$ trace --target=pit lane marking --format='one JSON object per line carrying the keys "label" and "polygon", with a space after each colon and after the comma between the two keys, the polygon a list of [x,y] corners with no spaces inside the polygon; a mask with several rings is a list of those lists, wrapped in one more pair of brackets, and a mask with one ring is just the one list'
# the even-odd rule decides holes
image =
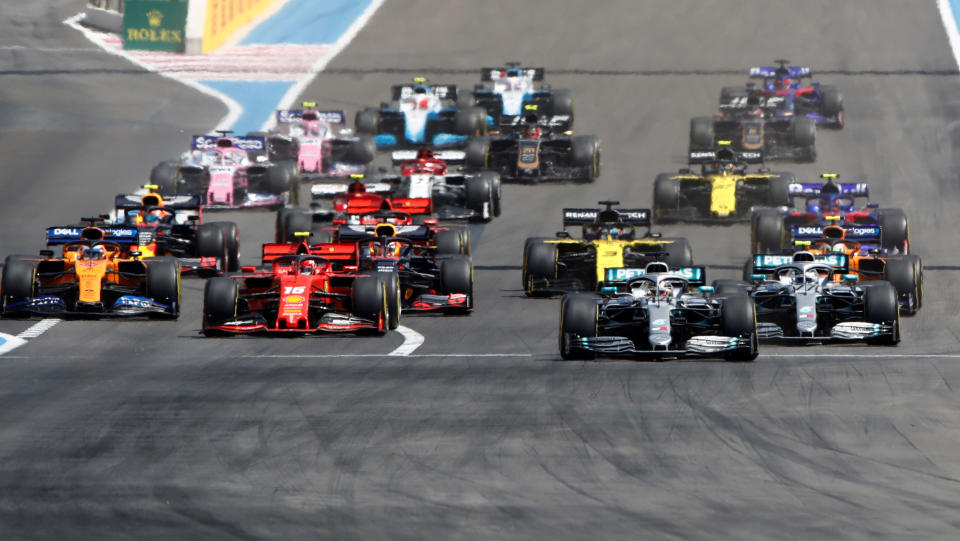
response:
{"label": "pit lane marking", "polygon": [[408,356],[424,343],[424,337],[420,334],[412,329],[402,326],[398,326],[396,331],[404,337],[404,342],[398,347],[389,353],[387,354],[390,356]]}

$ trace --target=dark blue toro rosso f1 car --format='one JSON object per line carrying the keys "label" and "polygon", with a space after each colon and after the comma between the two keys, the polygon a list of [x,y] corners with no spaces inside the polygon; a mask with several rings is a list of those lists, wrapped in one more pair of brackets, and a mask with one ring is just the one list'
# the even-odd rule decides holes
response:
{"label": "dark blue toro rosso f1 car", "polygon": [[789,66],[789,60],[779,59],[774,61],[778,66],[752,67],[748,70],[750,78],[763,81],[758,87],[724,87],[721,93],[720,104],[727,104],[736,98],[744,98],[750,94],[766,97],[777,97],[789,98],[796,115],[812,119],[819,125],[841,129],[844,125],[844,96],[835,86],[822,85],[815,80],[808,85],[802,83],[803,79],[812,77],[813,73],[810,67]]}

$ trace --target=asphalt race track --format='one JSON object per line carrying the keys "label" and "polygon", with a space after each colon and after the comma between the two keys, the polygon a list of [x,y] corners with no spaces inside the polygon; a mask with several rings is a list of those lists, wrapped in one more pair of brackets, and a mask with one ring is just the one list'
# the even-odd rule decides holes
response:
{"label": "asphalt race track", "polygon": [[[471,87],[481,66],[516,60],[547,67],[549,83],[574,90],[578,131],[603,137],[603,176],[593,185],[507,186],[502,219],[473,229],[479,309],[469,317],[407,317],[403,324],[423,334],[426,342],[410,357],[386,356],[404,340],[395,332],[383,338],[205,339],[199,335],[201,280],[184,281],[185,312],[178,322],[67,321],[0,359],[0,538],[409,539],[763,539],[954,538],[960,528],[960,314],[960,243],[955,216],[960,194],[953,153],[960,143],[960,79],[934,1],[867,0],[838,2],[645,0],[538,2],[389,0],[303,96],[348,111],[388,99],[389,86],[416,74]],[[768,63],[778,56],[831,72],[820,77],[846,94],[847,128],[819,133],[817,164],[776,166],[811,178],[823,170],[870,182],[875,200],[908,210],[914,249],[926,263],[926,304],[917,316],[905,320],[900,347],[764,347],[756,362],[561,362],[556,351],[558,300],[526,300],[519,289],[522,239],[555,232],[563,206],[588,206],[605,197],[648,207],[655,173],[682,167],[689,117],[712,112],[721,86],[741,83],[746,66]],[[43,227],[105,210],[115,193],[137,187],[155,162],[179,154],[191,133],[211,128],[224,113],[222,105],[168,79],[146,73],[97,49],[60,21],[81,10],[81,0],[38,0],[3,7],[0,31],[0,254],[36,252]],[[687,236],[710,278],[733,277],[748,253],[747,226],[675,226],[662,231]],[[255,263],[260,243],[272,237],[272,213],[226,213],[240,225],[244,263]],[[32,322],[2,320],[0,332],[18,334]]]}

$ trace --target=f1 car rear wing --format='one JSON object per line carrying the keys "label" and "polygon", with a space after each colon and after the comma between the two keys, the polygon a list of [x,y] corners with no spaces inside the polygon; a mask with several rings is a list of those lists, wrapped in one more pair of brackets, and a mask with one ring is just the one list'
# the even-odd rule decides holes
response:
{"label": "f1 car rear wing", "polygon": [[737,111],[758,108],[768,110],[776,110],[786,105],[786,98],[782,96],[759,96],[754,95],[750,96],[735,96],[725,103],[721,103],[719,107],[721,111]]}
{"label": "f1 car rear wing", "polygon": [[606,210],[583,208],[565,208],[563,211],[563,226],[589,225],[596,223],[600,223],[619,224],[624,226],[651,227],[651,213],[649,209],[612,209],[617,215],[617,221],[606,221],[598,222],[598,218],[600,218],[602,213],[609,212]]}
{"label": "f1 car rear wing", "polygon": [[515,77],[528,78],[534,81],[542,81],[544,78],[545,70],[541,67],[505,67],[501,68],[487,67],[481,68],[481,80],[485,82],[490,81],[495,81],[505,79],[508,77]]}
{"label": "f1 car rear wing", "polygon": [[[46,244],[49,246],[61,245],[89,240],[83,236],[84,227],[74,226],[62,226],[58,227],[49,227],[46,231]],[[102,227],[98,226],[98,229],[102,230],[104,234],[102,241],[115,243],[123,245],[137,245],[139,232],[136,228],[126,227],[112,227],[108,226]]]}
{"label": "f1 car rear wing", "polygon": [[[624,283],[637,277],[645,275],[645,268],[636,268],[624,267],[622,268],[606,268],[604,274],[604,284],[615,285],[619,283]],[[686,279],[691,287],[698,287],[706,284],[706,276],[705,267],[701,266],[695,266],[691,267],[675,267],[670,269],[670,272],[677,274]]]}
{"label": "f1 car rear wing", "polygon": [[[842,226],[844,233],[843,240],[860,243],[869,242],[880,242],[882,232],[879,226],[860,225]],[[824,234],[824,227],[817,225],[795,225],[792,229],[792,233],[794,241],[814,241],[826,238]]]}
{"label": "f1 car rear wing", "polygon": [[191,150],[207,150],[215,148],[235,148],[246,151],[262,152],[267,149],[266,137],[251,137],[245,136],[223,137],[215,135],[193,135],[191,141]]}
{"label": "f1 car rear wing", "polygon": [[415,95],[418,88],[425,89],[432,94],[441,99],[450,100],[456,99],[457,93],[457,85],[393,85],[391,94],[392,98],[395,101]]}
{"label": "f1 car rear wing", "polygon": [[778,70],[786,69],[787,71],[786,75],[791,78],[812,77],[812,70],[808,67],[798,67],[781,68],[779,67],[751,67],[749,70],[749,77],[754,78],[773,78],[779,76]]}
{"label": "f1 car rear wing", "polygon": [[[311,194],[314,199],[327,198],[331,198],[348,193],[349,188],[349,184],[345,183],[335,183],[333,184],[313,184],[310,189]],[[378,193],[376,194],[388,193],[394,190],[395,186],[389,182],[382,182],[368,183],[364,184],[366,193]],[[399,179],[399,177],[388,177],[395,178]]]}
{"label": "f1 car rear wing", "polygon": [[[163,207],[176,210],[200,210],[202,201],[200,194],[187,194],[167,195],[163,194]],[[136,210],[142,208],[142,200],[143,194],[118,194],[115,199],[115,208],[119,210]]]}
{"label": "f1 car rear wing", "polygon": [[[788,265],[794,262],[794,254],[755,254],[753,257],[753,272],[756,274],[770,274],[776,269],[784,265]],[[849,264],[848,255],[841,253],[832,253],[828,254],[815,254],[813,260],[824,263],[832,267],[836,273],[846,273],[849,269]]]}
{"label": "f1 car rear wing", "polygon": [[336,124],[341,125],[346,124],[346,116],[344,111],[340,110],[333,110],[321,111],[311,110],[296,109],[292,110],[276,110],[276,119],[278,124],[286,124],[299,122],[304,120],[309,121],[317,120],[331,124]]}
{"label": "f1 car rear wing", "polygon": [[[461,163],[465,161],[465,151],[457,150],[437,150],[433,152],[433,158],[442,160],[448,164]],[[418,150],[398,150],[391,153],[392,164],[397,165],[403,162],[417,159]]]}
{"label": "f1 car rear wing", "polygon": [[788,192],[790,196],[819,196],[824,190],[824,186],[831,186],[837,189],[837,193],[854,197],[869,197],[869,185],[865,183],[793,183],[788,186]]}
{"label": "f1 car rear wing", "polygon": [[763,163],[763,152],[758,150],[742,151],[735,151],[728,148],[724,148],[720,150],[698,151],[690,151],[688,159],[688,164],[704,164],[715,163],[721,160],[721,152],[725,154],[732,154],[733,160],[737,163],[748,163],[750,164]]}

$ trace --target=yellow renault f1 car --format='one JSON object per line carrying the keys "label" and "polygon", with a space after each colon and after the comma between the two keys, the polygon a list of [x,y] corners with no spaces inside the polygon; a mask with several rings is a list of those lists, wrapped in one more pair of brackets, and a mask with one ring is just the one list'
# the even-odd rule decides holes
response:
{"label": "yellow renault f1 car", "polygon": [[[664,238],[650,231],[650,209],[613,209],[619,201],[599,201],[605,209],[567,208],[563,210],[563,231],[558,232],[555,238],[534,237],[526,239],[524,246],[522,280],[525,293],[529,296],[543,296],[581,290],[593,291],[604,281],[607,268],[642,267],[650,261],[663,261],[672,268],[687,268],[692,266],[692,250],[686,238]],[[581,239],[574,238],[566,229],[571,226],[582,226]],[[637,234],[636,228],[647,228],[642,232]]]}
{"label": "yellow renault f1 car", "polygon": [[128,250],[137,240],[137,230],[127,227],[66,227],[48,228],[47,245],[63,245],[62,257],[54,257],[53,250],[42,250],[38,259],[12,255],[6,258],[0,293],[3,316],[55,315],[148,316],[174,319],[178,317],[180,305],[180,266],[174,258],[139,259],[139,252]]}
{"label": "yellow renault f1 car", "polygon": [[681,169],[678,174],[664,173],[658,174],[654,182],[653,207],[653,218],[659,223],[678,221],[727,222],[750,220],[752,207],[787,207],[791,205],[789,185],[797,181],[793,173],[773,172],[762,168],[756,173],[746,173],[747,164],[763,162],[761,151],[734,151],[729,145],[729,141],[721,141],[716,150],[700,151],[690,151],[689,164],[701,164],[701,174],[696,174],[689,168]]}

